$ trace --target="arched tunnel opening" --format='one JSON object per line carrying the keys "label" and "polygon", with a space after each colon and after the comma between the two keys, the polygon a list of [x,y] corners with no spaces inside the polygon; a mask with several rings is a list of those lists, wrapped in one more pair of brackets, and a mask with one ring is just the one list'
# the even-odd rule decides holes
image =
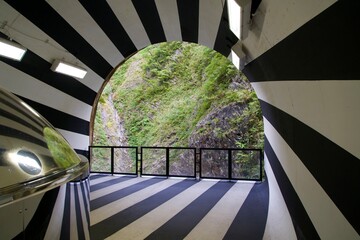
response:
{"label": "arched tunnel opening", "polygon": [[[202,177],[259,180],[263,179],[262,156],[264,138],[262,116],[260,105],[255,92],[244,74],[240,71],[225,57],[213,50],[198,44],[174,41],[157,44],[146,47],[121,64],[105,84],[97,103],[96,112],[93,116],[93,129],[91,155],[92,172],[129,173],[140,167],[143,174],[186,176],[193,176],[195,172]],[[130,147],[141,147],[141,166],[137,165],[135,149]],[[106,145],[120,147],[113,150]],[[202,158],[201,163],[196,163],[196,158]]]}

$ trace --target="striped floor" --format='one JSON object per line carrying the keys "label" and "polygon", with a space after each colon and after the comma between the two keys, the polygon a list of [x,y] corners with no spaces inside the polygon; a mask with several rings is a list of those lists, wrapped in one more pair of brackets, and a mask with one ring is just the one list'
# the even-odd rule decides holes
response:
{"label": "striped floor", "polygon": [[90,210],[90,233],[91,239],[198,239],[262,239],[265,228],[269,200],[267,183],[215,181],[201,180],[153,178],[103,175],[92,175],[90,182]]}

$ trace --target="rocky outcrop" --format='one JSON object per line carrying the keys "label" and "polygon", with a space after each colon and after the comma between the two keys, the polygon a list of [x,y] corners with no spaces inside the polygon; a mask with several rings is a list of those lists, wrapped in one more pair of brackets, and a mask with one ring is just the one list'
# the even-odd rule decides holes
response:
{"label": "rocky outcrop", "polygon": [[239,124],[239,118],[241,118],[242,113],[245,107],[244,104],[237,103],[233,103],[219,109],[214,109],[208,114],[196,125],[195,129],[191,135],[189,139],[189,146],[200,148],[236,148],[236,143],[239,138],[246,129],[246,120]]}
{"label": "rocky outcrop", "polygon": [[[114,106],[113,100],[110,94],[103,104],[98,104],[98,110],[101,114],[102,122],[106,123],[105,124],[104,129],[109,142],[113,146],[128,146],[128,138],[124,126],[124,122],[122,118],[118,114]],[[114,162],[115,160],[114,168],[115,172],[132,172],[133,163],[127,148],[116,148],[114,151]]]}

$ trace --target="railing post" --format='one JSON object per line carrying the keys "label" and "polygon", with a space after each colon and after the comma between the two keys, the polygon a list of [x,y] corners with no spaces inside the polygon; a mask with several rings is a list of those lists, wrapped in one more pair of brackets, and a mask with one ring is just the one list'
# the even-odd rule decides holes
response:
{"label": "railing post", "polygon": [[143,162],[143,150],[141,146],[140,148],[140,176],[142,176]]}
{"label": "railing post", "polygon": [[113,176],[114,172],[114,147],[111,147],[111,173]]}
{"label": "railing post", "polygon": [[202,166],[201,168],[202,162],[202,148],[200,148],[199,151],[199,160],[198,165],[199,169],[198,167],[199,171],[199,179],[203,178],[202,177]]}
{"label": "railing post", "polygon": [[232,178],[232,162],[231,149],[228,149],[228,177],[230,181]]}
{"label": "railing post", "polygon": [[166,177],[169,177],[169,147],[166,147]]}
{"label": "railing post", "polygon": [[88,155],[89,165],[91,168],[91,146],[88,146]]}
{"label": "railing post", "polygon": [[138,147],[136,147],[135,150],[135,175],[138,176]]}
{"label": "railing post", "polygon": [[194,152],[195,156],[194,157],[195,162],[194,163],[194,169],[195,179],[199,179],[200,178],[199,175],[200,177],[199,173],[200,175],[199,171],[200,159],[200,154],[198,150],[200,149],[196,148],[195,147]]}

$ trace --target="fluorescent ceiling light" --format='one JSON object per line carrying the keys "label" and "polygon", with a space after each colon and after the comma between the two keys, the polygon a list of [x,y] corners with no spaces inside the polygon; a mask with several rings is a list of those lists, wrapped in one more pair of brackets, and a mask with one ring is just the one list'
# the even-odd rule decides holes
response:
{"label": "fluorescent ceiling light", "polygon": [[60,60],[55,60],[51,68],[53,71],[68,75],[74,77],[82,79],[86,75],[87,71],[86,70],[82,68],[72,64],[66,63]]}
{"label": "fluorescent ceiling light", "polygon": [[0,55],[6,57],[10,58],[14,60],[20,61],[25,53],[27,49],[20,45],[14,42],[6,40],[7,39],[0,38]]}

